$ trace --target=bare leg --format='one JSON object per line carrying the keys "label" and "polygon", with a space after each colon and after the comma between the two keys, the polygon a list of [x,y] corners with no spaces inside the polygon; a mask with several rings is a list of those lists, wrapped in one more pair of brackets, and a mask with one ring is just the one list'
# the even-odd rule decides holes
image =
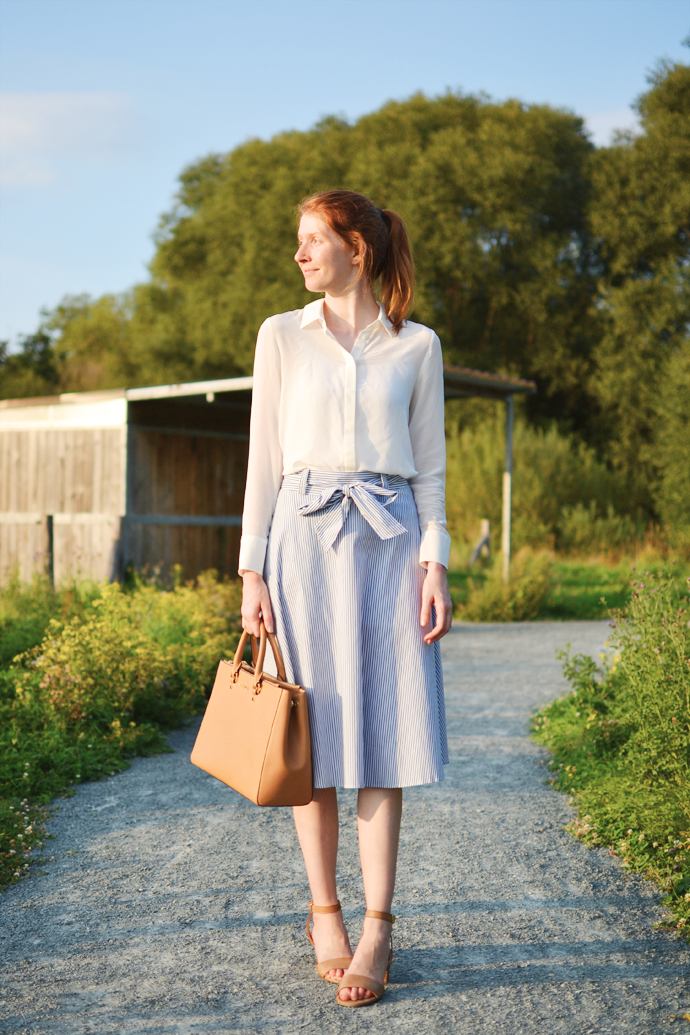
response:
{"label": "bare leg", "polygon": [[[359,791],[358,806],[358,827],[361,864],[367,908],[382,912],[390,912],[393,899],[402,808],[402,789],[365,788]],[[382,983],[389,957],[390,935],[392,926],[389,922],[365,917],[362,935],[348,972],[370,977]],[[370,998],[373,994],[364,988],[344,987],[338,994],[344,1000]]]}
{"label": "bare leg", "polygon": [[[305,862],[313,902],[320,906],[335,904],[338,900],[336,885],[336,866],[338,846],[338,808],[335,788],[315,789],[311,804],[293,808],[294,821]],[[348,936],[342,918],[342,912],[328,914],[315,914],[313,918],[313,935],[316,947],[317,961],[351,956],[351,950]],[[341,968],[327,972],[329,977],[341,978],[344,972]]]}

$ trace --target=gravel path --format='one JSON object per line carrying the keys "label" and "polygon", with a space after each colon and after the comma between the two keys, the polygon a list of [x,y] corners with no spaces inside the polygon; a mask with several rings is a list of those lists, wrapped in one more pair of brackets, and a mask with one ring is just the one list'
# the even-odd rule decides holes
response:
{"label": "gravel path", "polygon": [[[289,810],[260,810],[188,763],[194,730],[173,735],[174,754],[136,761],[130,770],[103,783],[86,784],[62,804],[50,824],[55,862],[0,897],[0,955],[4,961],[0,1030],[13,1033],[191,1035],[245,1033],[345,1032],[578,1035],[588,1033],[645,1035],[690,1029],[680,1015],[690,1010],[689,951],[668,932],[652,929],[662,915],[653,886],[627,876],[606,851],[588,851],[562,831],[571,814],[566,798],[545,785],[544,753],[527,738],[530,712],[565,688],[553,651],[570,640],[576,650],[599,651],[607,629],[602,622],[456,626],[444,642],[451,762],[443,785],[406,792],[396,912],[396,954],[386,1000],[363,1011],[342,1010],[333,1003],[335,988],[317,980],[303,930],[308,894]],[[359,930],[363,908],[353,824],[355,792],[344,792],[340,798],[347,824],[341,844],[339,891],[352,932]]]}

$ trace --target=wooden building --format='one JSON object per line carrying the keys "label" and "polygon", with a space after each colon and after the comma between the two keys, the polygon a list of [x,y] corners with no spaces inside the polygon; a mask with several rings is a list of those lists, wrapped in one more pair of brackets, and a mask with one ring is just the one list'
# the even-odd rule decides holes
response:
{"label": "wooden building", "polygon": [[47,571],[57,584],[71,578],[117,579],[129,562],[139,567],[181,564],[185,578],[212,567],[223,573],[236,572],[248,446],[252,378],[241,378],[136,389],[64,394],[58,397],[0,401],[0,581],[15,571],[25,580],[35,571]]}
{"label": "wooden building", "polygon": [[[179,563],[186,579],[210,567],[230,576],[236,574],[247,459],[252,377],[0,401],[0,584],[16,571],[24,581],[37,571],[47,572],[56,583],[81,578],[100,580],[121,578],[127,564],[166,570]],[[532,383],[448,366],[445,370],[446,397],[479,395],[508,402],[507,470],[512,469],[512,395],[537,390]],[[510,539],[510,480],[504,517],[504,543]]]}

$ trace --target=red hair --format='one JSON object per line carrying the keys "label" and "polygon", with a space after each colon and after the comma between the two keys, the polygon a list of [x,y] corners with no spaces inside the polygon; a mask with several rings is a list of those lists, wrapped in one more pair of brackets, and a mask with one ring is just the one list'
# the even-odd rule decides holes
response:
{"label": "red hair", "polygon": [[380,209],[366,196],[350,190],[332,190],[313,195],[303,200],[298,209],[299,216],[310,213],[322,218],[341,239],[351,246],[363,246],[363,260],[360,271],[361,276],[366,275],[372,286],[378,281],[380,297],[390,321],[397,334],[412,304],[414,293],[414,267],[409,239],[402,219],[393,211]]}

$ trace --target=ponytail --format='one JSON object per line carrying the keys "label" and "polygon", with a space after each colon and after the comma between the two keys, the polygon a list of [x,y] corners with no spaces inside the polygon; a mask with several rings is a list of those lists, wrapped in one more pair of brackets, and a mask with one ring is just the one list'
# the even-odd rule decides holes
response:
{"label": "ponytail", "polygon": [[348,190],[333,190],[307,197],[298,208],[299,217],[309,212],[322,217],[336,234],[353,247],[360,242],[365,246],[360,275],[367,276],[373,288],[379,282],[379,293],[388,317],[397,335],[401,328],[413,301],[415,274],[409,239],[402,219],[394,211],[378,209],[367,196]]}
{"label": "ponytail", "polygon": [[413,302],[415,279],[415,275],[411,249],[406,229],[400,216],[389,210],[382,210],[381,214],[388,231],[388,239],[385,259],[379,274],[381,299],[389,319],[397,334]]}

